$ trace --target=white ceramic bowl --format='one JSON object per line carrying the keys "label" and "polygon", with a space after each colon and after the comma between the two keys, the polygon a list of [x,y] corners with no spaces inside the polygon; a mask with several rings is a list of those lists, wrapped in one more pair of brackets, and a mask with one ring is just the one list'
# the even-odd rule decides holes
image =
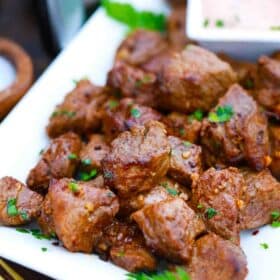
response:
{"label": "white ceramic bowl", "polygon": [[187,36],[198,42],[202,46],[216,52],[224,52],[238,59],[255,60],[262,54],[269,54],[280,49],[280,31],[266,30],[268,31],[259,30],[231,29],[225,27],[221,29],[209,28],[205,28],[203,25],[204,20],[202,12],[202,4],[203,0],[188,0],[187,27]]}

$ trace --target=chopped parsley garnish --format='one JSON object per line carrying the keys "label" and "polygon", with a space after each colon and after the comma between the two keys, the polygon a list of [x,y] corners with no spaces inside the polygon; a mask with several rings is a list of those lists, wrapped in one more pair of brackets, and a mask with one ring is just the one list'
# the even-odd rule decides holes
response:
{"label": "chopped parsley garnish", "polygon": [[180,128],[179,131],[179,135],[182,136],[185,134],[185,129],[184,128]]}
{"label": "chopped parsley garnish", "polygon": [[166,188],[166,189],[169,194],[173,196],[177,196],[179,194],[177,190],[175,189],[170,188]]}
{"label": "chopped parsley garnish", "polygon": [[108,103],[109,109],[111,109],[116,108],[119,104],[119,102],[115,100],[110,100]]}
{"label": "chopped parsley garnish", "polygon": [[198,204],[197,207],[197,209],[202,209],[204,206],[202,204]]}
{"label": "chopped parsley garnish", "polygon": [[68,185],[68,188],[74,193],[80,192],[79,191],[79,187],[78,183],[74,182],[70,182]]}
{"label": "chopped parsley garnish", "polygon": [[7,207],[7,214],[12,217],[12,216],[16,216],[20,213],[19,212],[16,206],[16,198],[12,198],[8,200]]}
{"label": "chopped parsley garnish", "polygon": [[22,228],[18,228],[15,230],[21,233],[26,233],[30,234],[37,239],[41,240],[42,239],[50,240],[56,238],[56,234],[54,233],[49,234],[51,235],[46,235],[41,232],[40,229],[28,229]]}
{"label": "chopped parsley garnish", "polygon": [[278,211],[274,211],[272,212],[271,213],[272,222],[271,225],[272,227],[276,228],[280,227],[280,212]]}
{"label": "chopped parsley garnish", "polygon": [[136,87],[139,87],[144,84],[145,86],[145,84],[149,84],[152,80],[152,77],[148,75],[145,75],[141,80],[137,80],[135,84]]}
{"label": "chopped parsley garnish", "polygon": [[91,159],[83,159],[82,162],[83,165],[91,165],[92,162]]}
{"label": "chopped parsley garnish", "polygon": [[19,213],[22,219],[26,221],[29,220],[29,217],[26,211],[20,211]]}
{"label": "chopped parsley garnish", "polygon": [[187,148],[191,146],[192,144],[192,143],[188,141],[184,141],[183,143],[186,148],[187,146]]}
{"label": "chopped parsley garnish", "polygon": [[21,233],[30,233],[30,231],[24,228],[18,228],[15,230]]}
{"label": "chopped parsley garnish", "polygon": [[202,121],[203,117],[203,111],[199,109],[198,109],[192,113],[189,117],[190,122],[191,121],[195,119],[195,120]]}
{"label": "chopped parsley garnish", "polygon": [[205,212],[205,214],[207,219],[211,219],[219,213],[213,208],[207,208]]}
{"label": "chopped parsley garnish", "polygon": [[224,27],[224,21],[220,19],[219,19],[217,20],[216,21],[216,27],[220,28]]}
{"label": "chopped parsley garnish", "polygon": [[269,28],[273,31],[280,31],[280,26],[272,26]]}
{"label": "chopped parsley garnish", "polygon": [[44,149],[41,149],[39,153],[39,155],[42,155],[44,153]]}
{"label": "chopped parsley garnish", "polygon": [[48,249],[44,247],[41,248],[42,252],[46,252]]}
{"label": "chopped parsley garnish", "polygon": [[73,112],[65,110],[58,110],[60,111],[56,111],[52,113],[51,118],[58,116],[66,116],[70,118],[74,117],[76,114],[76,112]]}
{"label": "chopped parsley garnish", "polygon": [[96,177],[97,173],[97,169],[92,169],[89,173],[85,172],[81,172],[79,175],[80,180],[84,181],[88,181]]}
{"label": "chopped parsley garnish", "polygon": [[103,178],[109,179],[109,180],[113,178],[113,173],[110,171],[104,171],[103,176],[105,177]]}
{"label": "chopped parsley garnish", "polygon": [[265,250],[269,248],[269,245],[266,243],[260,243],[260,245],[264,250],[265,248]]}
{"label": "chopped parsley garnish", "polygon": [[76,154],[72,153],[71,152],[68,156],[68,159],[73,160],[73,159],[77,159],[78,157]]}
{"label": "chopped parsley garnish", "polygon": [[226,106],[219,106],[216,110],[215,112],[210,112],[208,116],[208,120],[211,122],[216,123],[221,123],[229,121],[234,114],[232,106],[228,105],[224,105]]}
{"label": "chopped parsley garnish", "polygon": [[116,1],[108,0],[102,0],[102,4],[108,16],[128,26],[131,31],[138,28],[146,29],[150,30],[165,31],[166,27],[166,18],[164,14],[158,14],[148,11],[139,11],[134,8],[131,4],[125,3],[120,3]]}
{"label": "chopped parsley garnish", "polygon": [[130,112],[133,117],[138,118],[141,116],[141,112],[136,108],[132,108]]}
{"label": "chopped parsley garnish", "polygon": [[122,257],[125,256],[125,252],[123,251],[119,251],[117,255],[118,257]]}
{"label": "chopped parsley garnish", "polygon": [[251,78],[247,78],[249,79],[246,79],[245,84],[245,88],[248,89],[253,89],[254,87],[254,82]]}
{"label": "chopped parsley garnish", "polygon": [[205,28],[209,26],[209,19],[205,19],[203,23],[203,25]]}
{"label": "chopped parsley garnish", "polygon": [[168,182],[163,182],[159,184],[161,185],[161,186],[165,188],[169,187],[168,186]]}
{"label": "chopped parsley garnish", "polygon": [[191,280],[191,279],[188,274],[183,268],[178,267],[177,266],[176,271],[166,271],[155,273],[146,273],[142,272],[134,273],[128,273],[127,276],[128,277],[127,280]]}

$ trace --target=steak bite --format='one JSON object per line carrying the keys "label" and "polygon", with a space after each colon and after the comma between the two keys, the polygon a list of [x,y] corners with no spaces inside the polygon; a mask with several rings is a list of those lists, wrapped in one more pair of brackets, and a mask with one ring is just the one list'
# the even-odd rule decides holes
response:
{"label": "steak bite", "polygon": [[76,87],[69,93],[66,96],[61,104],[57,106],[54,112],[50,118],[50,121],[47,128],[47,132],[49,137],[53,138],[58,136],[69,131],[72,131],[82,135],[83,134],[94,131],[100,127],[101,121],[101,113],[100,108],[108,96],[104,93],[104,88],[93,85],[89,80],[82,80],[78,82]]}
{"label": "steak bite", "polygon": [[103,130],[106,136],[110,141],[117,137],[120,133],[128,130],[134,126],[141,126],[145,125],[148,121],[155,120],[159,120],[162,118],[161,114],[149,107],[144,106],[135,104],[133,99],[129,98],[121,99],[119,103],[114,103],[115,106],[110,106],[110,103],[106,103],[104,107],[105,107],[103,119]]}
{"label": "steak bite", "polygon": [[280,126],[278,125],[270,125],[269,127],[270,137],[271,160],[272,159],[270,166],[269,164],[269,168],[274,176],[279,180],[280,180]]}
{"label": "steak bite", "polygon": [[49,189],[49,195],[52,217],[55,230],[58,237],[69,251],[91,253],[96,243],[102,234],[103,229],[111,223],[119,208],[118,200],[114,193],[104,187],[100,187],[99,180],[97,179],[93,181],[85,182],[80,182],[65,178],[52,182],[52,183]]}
{"label": "steak bite", "polygon": [[[195,143],[198,141],[200,133],[202,122],[201,124],[202,117],[198,120],[191,115],[191,116],[186,115],[181,113],[173,112],[168,115],[162,121],[166,126],[167,131],[168,135],[172,135],[191,142],[191,143]],[[201,111],[196,111],[199,112]]]}
{"label": "steak bite", "polygon": [[266,56],[261,56],[258,62],[258,80],[257,87],[258,89],[256,93],[258,102],[268,110],[274,113],[279,117],[280,115],[280,61],[275,59],[270,58]]}
{"label": "steak bite", "polygon": [[16,226],[25,224],[29,222],[40,214],[41,205],[43,201],[43,197],[35,192],[30,190],[23,184],[17,180],[11,177],[4,177],[0,179],[0,225]]}
{"label": "steak bite", "polygon": [[80,159],[82,167],[83,170],[90,171],[94,169],[100,170],[102,161],[109,152],[111,150],[105,141],[105,139],[104,135],[98,134],[92,134],[89,139],[89,141],[86,145],[85,144],[81,150],[80,155]]}
{"label": "steak bite", "polygon": [[248,170],[243,170],[242,172],[245,180],[246,186],[243,196],[244,205],[241,209],[240,217],[240,221],[241,229],[250,229],[265,225],[271,222],[272,216],[272,211],[280,211],[280,183],[273,177],[268,169],[259,172],[255,172]]}
{"label": "steak bite", "polygon": [[197,178],[202,172],[202,165],[201,156],[202,150],[200,146],[191,143],[187,141],[182,140],[179,138],[173,136],[169,136],[168,139],[171,148],[170,165],[168,172],[169,175],[177,181],[184,185],[191,185],[193,178]]}
{"label": "steak bite", "polygon": [[117,137],[111,144],[111,152],[107,155],[103,161],[103,171],[105,182],[107,185],[115,189],[121,197],[127,197],[150,189],[166,174],[169,167],[169,161],[170,147],[168,142],[163,124],[155,121],[151,121],[144,126],[134,127],[130,131],[124,132]]}
{"label": "steak bite", "polygon": [[67,133],[62,135],[55,139],[53,139],[46,151],[44,151],[40,160],[34,168],[30,172],[27,179],[27,184],[29,188],[36,191],[43,192],[48,189],[49,183],[52,178],[58,179],[66,177],[68,178],[73,177],[76,168],[78,164],[78,159],[82,143],[78,135],[72,132]]}
{"label": "steak bite", "polygon": [[239,85],[235,84],[228,91],[219,101],[218,105],[213,109],[208,118],[205,118],[202,125],[201,138],[201,142],[205,149],[206,157],[206,163],[210,166],[217,163],[228,164],[236,164],[246,160],[253,169],[258,170],[262,170],[269,164],[269,144],[267,122],[267,118],[260,110],[257,104],[249,94]]}
{"label": "steak bite", "polygon": [[246,187],[242,174],[237,170],[239,169],[231,167],[223,170],[217,170],[211,168],[204,172],[196,182],[192,185],[192,198],[194,206],[199,212],[203,214],[202,216],[206,224],[210,230],[220,235],[225,239],[229,239],[236,243],[239,243],[239,212],[243,204],[242,197],[243,192]]}
{"label": "steak bite", "polygon": [[154,250],[156,254],[174,262],[185,262],[190,260],[192,248],[196,238],[205,231],[205,227],[203,221],[197,217],[194,211],[180,198],[172,198],[160,202],[149,205],[138,211],[133,214],[132,217],[137,223],[144,235],[147,246]]}
{"label": "steak bite", "polygon": [[104,231],[96,247],[96,251],[103,257],[108,258],[114,263],[119,266],[131,272],[147,270],[154,270],[156,267],[156,260],[146,247],[145,242],[143,236],[139,230],[134,224],[130,224],[122,222],[115,220]]}
{"label": "steak bite", "polygon": [[236,80],[236,76],[229,64],[221,60],[214,54],[200,47],[192,45],[189,45],[180,53],[175,54],[168,64],[164,65],[161,77],[161,97],[160,101],[163,108],[170,110],[180,111],[186,113],[190,113],[198,109],[206,111],[213,107],[219,98],[225,93],[229,86],[233,84]]}
{"label": "steak bite", "polygon": [[188,267],[189,272],[192,280],[244,280],[248,273],[246,256],[240,247],[227,240],[225,240],[218,236],[212,233],[211,233],[204,236],[196,241],[194,247],[191,260]]}

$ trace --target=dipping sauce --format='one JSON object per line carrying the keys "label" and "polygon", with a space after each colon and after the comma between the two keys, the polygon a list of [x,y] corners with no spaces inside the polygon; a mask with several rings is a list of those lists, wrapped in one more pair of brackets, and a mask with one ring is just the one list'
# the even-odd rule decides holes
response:
{"label": "dipping sauce", "polygon": [[202,4],[203,14],[204,19],[203,26],[206,28],[227,28],[246,29],[265,30],[280,31],[280,0],[202,0]]}

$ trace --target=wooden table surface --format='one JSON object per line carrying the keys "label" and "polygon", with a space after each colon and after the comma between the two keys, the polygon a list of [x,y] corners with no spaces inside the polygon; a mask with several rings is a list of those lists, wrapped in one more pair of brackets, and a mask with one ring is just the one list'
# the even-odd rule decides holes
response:
{"label": "wooden table surface", "polygon": [[[41,40],[40,35],[37,18],[34,9],[32,0],[0,0],[0,37],[5,37],[13,40],[21,45],[29,54],[32,58],[34,64],[35,74],[35,79],[39,76],[52,60],[52,58],[46,51]],[[47,280],[52,279],[27,269],[8,261],[3,260],[9,265],[25,279],[29,280]],[[9,279],[7,275],[3,269],[0,269],[0,279]]]}

